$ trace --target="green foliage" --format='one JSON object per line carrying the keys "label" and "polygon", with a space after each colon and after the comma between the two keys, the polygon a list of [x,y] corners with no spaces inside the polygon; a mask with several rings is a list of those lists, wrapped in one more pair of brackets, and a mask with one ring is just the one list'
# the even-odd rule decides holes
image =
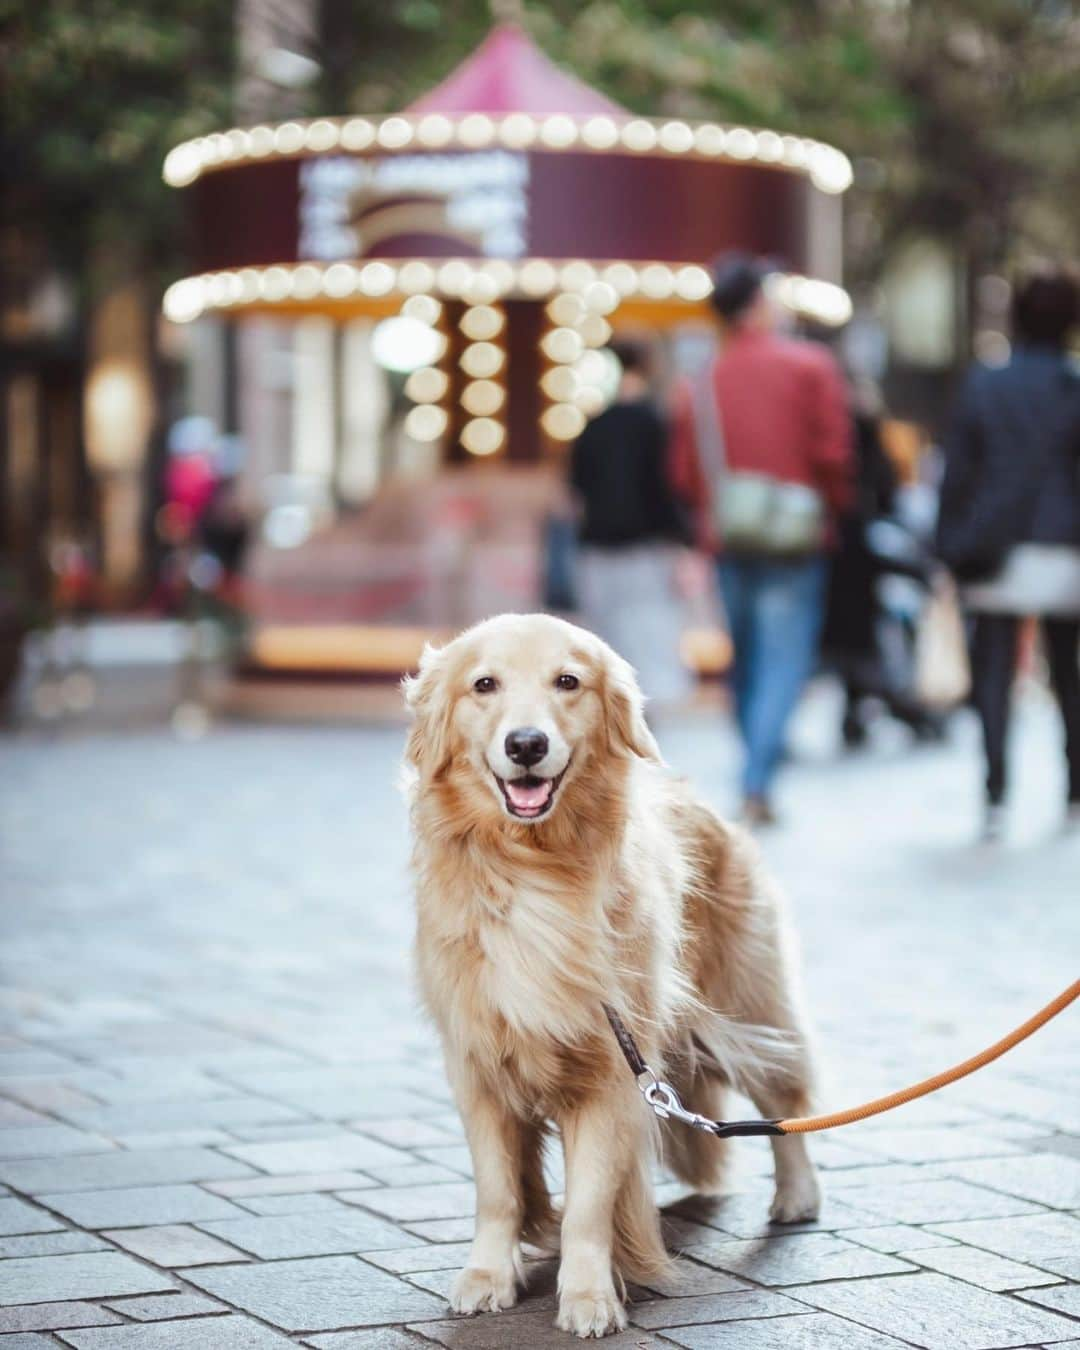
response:
{"label": "green foliage", "polygon": [[98,242],[113,242],[154,262],[164,262],[179,238],[175,203],[161,181],[161,164],[167,150],[180,139],[219,127],[230,118],[233,60],[233,5],[223,0],[65,0],[9,1],[0,11],[0,56],[5,72],[3,127],[5,157],[13,170],[5,197],[5,220],[39,231],[53,259],[77,268]]}

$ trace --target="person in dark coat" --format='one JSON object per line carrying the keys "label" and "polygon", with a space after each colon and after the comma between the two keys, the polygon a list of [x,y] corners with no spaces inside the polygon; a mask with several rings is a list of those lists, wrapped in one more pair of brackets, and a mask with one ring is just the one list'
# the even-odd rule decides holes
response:
{"label": "person in dark coat", "polygon": [[1020,619],[1032,615],[1041,620],[1051,679],[1064,722],[1068,776],[1068,814],[1080,821],[1080,453],[1080,375],[1067,353],[1066,341],[1080,318],[1080,289],[1072,275],[1056,270],[1035,275],[1016,287],[1013,308],[1013,351],[1007,364],[997,368],[975,367],[965,382],[948,439],[938,532],[938,553],[960,582],[962,602],[973,619],[971,650],[973,700],[981,721],[986,757],[986,835],[998,834],[1007,782],[1006,739]]}
{"label": "person in dark coat", "polygon": [[579,599],[585,623],[631,663],[647,696],[658,703],[678,701],[689,689],[689,678],[679,656],[682,617],[675,576],[677,557],[689,536],[689,523],[667,479],[667,427],[650,390],[648,349],[638,343],[619,341],[610,346],[621,370],[618,392],[612,404],[589,422],[570,453],[570,479],[580,508],[578,569]]}
{"label": "person in dark coat", "polygon": [[882,703],[892,716],[907,724],[920,740],[939,740],[942,734],[941,722],[922,706],[910,690],[901,688],[885,667],[879,643],[880,604],[877,587],[883,572],[897,569],[876,556],[868,541],[868,528],[874,521],[893,516],[897,485],[896,470],[880,439],[879,417],[864,395],[853,411],[853,438],[856,466],[855,499],[851,509],[840,519],[839,542],[830,573],[823,638],[823,655],[844,683],[845,703],[842,731],[845,744],[853,748],[866,740],[866,705],[871,699]]}

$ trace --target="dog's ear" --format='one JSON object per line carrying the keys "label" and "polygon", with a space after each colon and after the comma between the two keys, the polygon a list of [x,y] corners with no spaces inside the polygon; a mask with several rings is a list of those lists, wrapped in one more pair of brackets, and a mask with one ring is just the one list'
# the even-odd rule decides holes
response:
{"label": "dog's ear", "polygon": [[413,723],[406,742],[405,753],[406,762],[415,768],[422,779],[431,779],[446,768],[450,758],[450,716],[453,706],[444,689],[445,650],[425,644],[416,676],[406,676],[402,683],[404,699],[413,716]]}
{"label": "dog's ear", "polygon": [[617,751],[627,752],[658,763],[663,763],[659,748],[646,722],[644,714],[644,699],[632,668],[627,661],[612,652],[608,652],[605,665],[605,684],[604,699],[609,738],[612,748]]}

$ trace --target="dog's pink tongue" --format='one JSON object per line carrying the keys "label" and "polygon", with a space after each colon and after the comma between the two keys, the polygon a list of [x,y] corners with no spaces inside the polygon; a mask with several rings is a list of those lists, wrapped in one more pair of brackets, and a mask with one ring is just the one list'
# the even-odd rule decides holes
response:
{"label": "dog's pink tongue", "polygon": [[527,785],[522,782],[507,781],[506,786],[507,794],[514,807],[520,811],[537,811],[545,805],[551,795],[552,785],[551,780],[546,780],[534,785]]}

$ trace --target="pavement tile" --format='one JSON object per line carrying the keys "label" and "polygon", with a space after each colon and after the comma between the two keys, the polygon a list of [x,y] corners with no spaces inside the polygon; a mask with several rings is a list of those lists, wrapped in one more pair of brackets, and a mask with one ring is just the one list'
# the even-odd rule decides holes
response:
{"label": "pavement tile", "polygon": [[928,1350],[998,1350],[1065,1339],[1073,1335],[1076,1325],[1055,1314],[1037,1310],[1007,1296],[984,1291],[937,1274],[918,1274],[806,1286],[787,1291],[805,1302]]}
{"label": "pavement tile", "polygon": [[320,1173],[336,1170],[363,1169],[368,1166],[403,1164],[413,1161],[410,1154],[375,1140],[355,1134],[338,1134],[318,1139],[242,1144],[229,1148],[229,1154],[266,1172],[275,1174]]}
{"label": "pavement tile", "polygon": [[96,1134],[61,1124],[50,1124],[25,1127],[0,1129],[0,1160],[49,1157],[101,1153],[116,1149],[116,1144]]}
{"label": "pavement tile", "polygon": [[782,1294],[761,1290],[748,1290],[707,1296],[657,1300],[632,1305],[628,1310],[632,1324],[652,1330],[702,1323],[720,1322],[791,1315],[805,1311],[802,1306]]}
{"label": "pavement tile", "polygon": [[949,1222],[934,1225],[935,1230],[960,1241],[1074,1280],[1080,1280],[1080,1219],[1070,1215],[1043,1213],[996,1220]]}
{"label": "pavement tile", "polygon": [[878,1186],[911,1182],[923,1183],[928,1177],[925,1166],[905,1163],[889,1163],[882,1159],[874,1163],[866,1163],[862,1166],[839,1169],[828,1174],[828,1191],[832,1193],[869,1186]]}
{"label": "pavement tile", "polygon": [[245,1317],[231,1316],[61,1332],[62,1340],[74,1350],[283,1350],[292,1343],[279,1334]]}
{"label": "pavement tile", "polygon": [[402,1117],[388,1119],[364,1120],[359,1127],[361,1131],[389,1145],[405,1149],[432,1147],[455,1143],[458,1136],[424,1118]]}
{"label": "pavement tile", "polygon": [[[505,1350],[511,1346],[527,1347],[531,1350],[565,1350],[578,1344],[568,1333],[557,1329],[549,1312],[511,1312],[424,1323],[414,1328],[426,1338],[450,1350]],[[650,1350],[664,1343],[635,1328],[603,1338],[604,1350]],[[377,1342],[370,1349],[376,1350]]]}
{"label": "pavement tile", "polygon": [[313,1213],[338,1212],[343,1209],[342,1203],[327,1192],[302,1193],[280,1195],[248,1196],[236,1203],[248,1211],[261,1216]]}
{"label": "pavement tile", "polygon": [[408,1332],[386,1328],[380,1328],[372,1331],[351,1331],[312,1336],[304,1339],[303,1344],[319,1350],[417,1350],[423,1344],[431,1345]]}
{"label": "pavement tile", "polygon": [[445,1316],[445,1303],[351,1257],[332,1256],[320,1258],[278,1261],[269,1264],[210,1268],[182,1272],[190,1283],[285,1330],[301,1332],[419,1321]]}
{"label": "pavement tile", "polygon": [[0,1197],[0,1235],[13,1235],[53,1231],[62,1228],[63,1224],[53,1216],[21,1199],[4,1197]]}
{"label": "pavement tile", "polygon": [[455,1243],[471,1241],[474,1233],[475,1223],[473,1216],[459,1218],[421,1221],[416,1223],[406,1223],[402,1225],[405,1231],[432,1243]]}
{"label": "pavement tile", "polygon": [[408,1246],[409,1235],[383,1219],[359,1210],[341,1207],[336,1212],[244,1218],[198,1224],[201,1230],[266,1260],[308,1256],[331,1255]]}
{"label": "pavement tile", "polygon": [[656,1295],[668,1298],[680,1298],[711,1294],[732,1292],[747,1288],[745,1282],[725,1272],[684,1259],[678,1259],[669,1274],[652,1277],[647,1286],[638,1286],[641,1291],[639,1301],[646,1301]]}
{"label": "pavement tile", "polygon": [[368,1167],[365,1173],[384,1187],[411,1187],[461,1182],[461,1173],[433,1162],[418,1161],[408,1164],[403,1164],[386,1167]]}
{"label": "pavement tile", "polygon": [[[297,1121],[301,1114],[294,1108],[255,1097],[222,1097],[217,1099],[128,1102],[116,1105],[72,1109],[65,1113],[67,1119],[84,1128],[113,1136],[122,1133],[195,1127],[240,1125]],[[3,1147],[4,1131],[0,1131],[0,1151]]]}
{"label": "pavement tile", "polygon": [[251,1091],[329,1120],[430,1115],[445,1111],[444,1104],[432,1101],[407,1089],[387,1085],[385,1070],[375,1073],[362,1066],[328,1066],[270,1072],[230,1073],[230,1079]]}
{"label": "pavement tile", "polygon": [[391,1273],[404,1274],[445,1269],[459,1269],[465,1265],[471,1246],[470,1242],[455,1243],[429,1243],[401,1249],[364,1252],[362,1259]]}
{"label": "pavement tile", "polygon": [[0,1262],[0,1304],[12,1304],[107,1297],[130,1293],[155,1292],[173,1287],[168,1278],[123,1254],[111,1251],[43,1257],[13,1259]]}
{"label": "pavement tile", "polygon": [[7,1128],[15,1126],[50,1125],[54,1123],[50,1118],[32,1110],[14,1101],[10,1101],[0,1098],[0,1126]]}
{"label": "pavement tile", "polygon": [[750,1192],[715,1198],[694,1196],[670,1207],[667,1212],[675,1216],[706,1224],[732,1237],[747,1238],[794,1232],[828,1232],[843,1228],[867,1226],[875,1222],[876,1214],[848,1202],[846,1194],[841,1198],[826,1193],[819,1219],[800,1224],[786,1224],[781,1226],[771,1223],[768,1213],[772,1190],[770,1185]]}
{"label": "pavement tile", "polygon": [[694,1259],[767,1286],[791,1285],[820,1280],[849,1279],[909,1271],[914,1269],[909,1263],[828,1234],[804,1234],[715,1243],[688,1248],[687,1254]]}
{"label": "pavement tile", "polygon": [[918,1264],[992,1292],[1004,1292],[1060,1283],[1060,1277],[979,1249],[955,1244],[948,1247],[900,1253],[906,1258]]}
{"label": "pavement tile", "polygon": [[721,1325],[678,1328],[664,1331],[665,1337],[676,1345],[692,1350],[901,1350],[905,1343],[825,1313],[818,1312],[751,1321],[727,1322]]}
{"label": "pavement tile", "polygon": [[1060,1284],[1055,1287],[1020,1292],[1020,1297],[1027,1301],[1080,1320],[1080,1284]]}
{"label": "pavement tile", "polygon": [[1080,1160],[1053,1153],[1041,1153],[1012,1158],[971,1161],[947,1165],[949,1174],[991,1189],[1057,1209],[1068,1210],[1080,1208]]}
{"label": "pavement tile", "polygon": [[362,1173],[351,1171],[333,1171],[322,1173],[303,1173],[290,1175],[254,1176],[236,1180],[206,1183],[204,1188],[218,1195],[241,1200],[252,1196],[341,1191],[372,1186],[377,1184]]}
{"label": "pavement tile", "polygon": [[475,1211],[475,1191],[472,1184],[457,1182],[452,1184],[428,1185],[412,1187],[381,1188],[359,1193],[354,1202],[399,1222],[452,1218],[473,1215]]}
{"label": "pavement tile", "polygon": [[327,1133],[328,1123],[320,1118],[289,1122],[284,1121],[273,1124],[230,1125],[231,1142],[272,1142],[325,1137]]}
{"label": "pavement tile", "polygon": [[444,1144],[431,1147],[421,1147],[416,1150],[419,1157],[428,1161],[448,1168],[467,1177],[472,1177],[472,1164],[471,1153],[466,1143]]}
{"label": "pavement tile", "polygon": [[865,1212],[875,1214],[894,1222],[909,1224],[935,1224],[950,1220],[993,1218],[1031,1213],[1037,1208],[1033,1202],[1012,1197],[961,1181],[925,1178],[921,1181],[889,1186],[868,1186],[855,1191],[844,1191],[845,1203],[848,1198]]}
{"label": "pavement tile", "polygon": [[920,1163],[965,1158],[1002,1156],[1021,1152],[1020,1148],[1001,1138],[966,1129],[890,1129],[865,1131],[859,1138],[859,1147],[895,1162]]}
{"label": "pavement tile", "polygon": [[[0,1307],[0,1334],[70,1327],[81,1327],[119,1323],[121,1319],[115,1314],[92,1303],[79,1301],[56,1302]],[[4,1342],[0,1341],[0,1347],[4,1347]]]}
{"label": "pavement tile", "polygon": [[0,1078],[5,1078],[35,1075],[47,1076],[61,1074],[79,1067],[78,1062],[47,1050],[31,1047],[0,1051]]}
{"label": "pavement tile", "polygon": [[176,1183],[209,1181],[250,1176],[252,1169],[238,1160],[208,1149],[190,1148],[158,1151],[118,1152],[80,1157],[0,1163],[0,1180],[8,1183],[18,1190],[31,1194],[45,1194]]}
{"label": "pavement tile", "polygon": [[235,1135],[222,1129],[201,1127],[197,1128],[130,1133],[118,1133],[113,1136],[116,1142],[124,1149],[149,1150],[195,1147],[211,1147],[236,1142]]}
{"label": "pavement tile", "polygon": [[954,1245],[952,1240],[934,1232],[908,1225],[897,1224],[840,1230],[839,1236],[874,1250],[891,1254],[895,1253]]}
{"label": "pavement tile", "polygon": [[105,1306],[136,1321],[154,1321],[210,1315],[227,1311],[223,1305],[201,1295],[186,1293],[146,1296],[106,1302]]}
{"label": "pavement tile", "polygon": [[30,1332],[28,1333],[18,1333],[8,1336],[4,1336],[0,1342],[0,1350],[55,1350],[56,1341],[51,1337]]}
{"label": "pavement tile", "polygon": [[156,1265],[171,1269],[186,1266],[218,1264],[248,1260],[247,1254],[191,1227],[184,1225],[163,1225],[141,1228],[106,1231],[103,1235],[115,1244]]}
{"label": "pavement tile", "polygon": [[13,1237],[0,1238],[0,1259],[57,1255],[98,1250],[108,1250],[108,1245],[99,1239],[83,1232],[64,1231]]}
{"label": "pavement tile", "polygon": [[140,1227],[243,1216],[243,1211],[222,1197],[210,1194],[195,1185],[161,1185],[48,1195],[49,1206],[82,1227],[94,1229]]}

